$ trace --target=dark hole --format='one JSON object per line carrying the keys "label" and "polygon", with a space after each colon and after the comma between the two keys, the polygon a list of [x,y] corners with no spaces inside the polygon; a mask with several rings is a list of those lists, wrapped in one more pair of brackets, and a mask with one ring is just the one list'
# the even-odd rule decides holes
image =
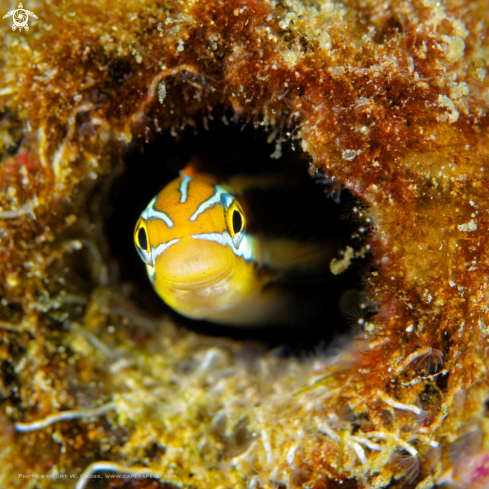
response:
{"label": "dark hole", "polygon": [[143,250],[147,251],[148,247],[147,239],[145,230],[144,228],[140,228],[138,232],[138,238],[139,244]]}
{"label": "dark hole", "polygon": [[[111,257],[117,264],[120,281],[131,286],[131,298],[144,311],[156,317],[169,313],[177,324],[201,333],[238,339],[262,340],[268,348],[281,347],[280,354],[289,355],[320,348],[330,343],[333,337],[350,331],[346,313],[360,302],[363,288],[361,268],[368,264],[357,261],[344,272],[338,276],[300,278],[292,285],[298,290],[297,301],[304,301],[304,317],[287,326],[241,328],[185,319],[167,307],[154,291],[147,276],[145,267],[135,250],[132,237],[135,223],[152,198],[167,184],[178,176],[178,171],[196,156],[206,171],[218,175],[269,175],[284,176],[294,181],[294,186],[282,190],[279,186],[245,195],[248,202],[260,210],[254,218],[255,226],[265,228],[268,234],[278,239],[305,241],[312,239],[329,240],[339,252],[349,245],[359,249],[362,241],[352,242],[351,236],[359,229],[359,224],[343,218],[355,201],[347,191],[343,190],[338,203],[327,195],[328,187],[323,180],[311,178],[308,173],[309,157],[297,148],[298,142],[290,142],[283,145],[281,159],[269,158],[275,149],[275,143],[266,143],[267,133],[249,125],[226,123],[216,119],[208,122],[208,130],[201,126],[188,127],[176,138],[167,133],[156,136],[150,143],[136,142],[127,151],[124,158],[125,170],[113,180],[107,201],[109,208],[105,222]],[[237,211],[233,216],[233,228],[237,233],[245,224]],[[146,237],[139,231],[139,244],[148,246]],[[252,231],[253,224],[247,221],[247,230]],[[329,192],[335,198],[337,193]],[[336,258],[341,256],[334,251]]]}
{"label": "dark hole", "polygon": [[238,211],[234,210],[233,215],[233,230],[235,234],[239,233],[241,231],[242,227],[242,219],[241,215]]}

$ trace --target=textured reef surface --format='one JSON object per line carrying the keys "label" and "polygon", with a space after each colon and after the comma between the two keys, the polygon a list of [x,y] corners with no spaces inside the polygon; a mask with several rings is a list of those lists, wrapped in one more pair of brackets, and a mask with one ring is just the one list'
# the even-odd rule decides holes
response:
{"label": "textured reef surface", "polygon": [[[305,1],[286,0],[130,1],[87,0],[55,2],[32,1],[24,6],[36,14],[28,32],[11,31],[9,18],[1,23],[0,90],[0,438],[0,486],[5,487],[153,487],[154,475],[161,475],[159,487],[228,488],[312,488],[489,487],[487,348],[489,336],[489,116],[489,6],[487,0],[383,0]],[[237,341],[211,338],[176,328],[171,321],[145,315],[112,277],[97,196],[103,193],[104,176],[118,170],[126,144],[208,121],[225,110],[236,120],[265,128],[279,153],[286,139],[296,142],[311,159],[311,169],[337,179],[362,203],[352,209],[352,219],[370,230],[362,245],[372,254],[372,266],[366,278],[372,316],[363,321],[357,338],[328,353],[301,360],[260,353]],[[148,476],[140,479],[107,478],[107,474]],[[101,479],[69,479],[70,475],[99,475]],[[2,1],[2,12],[13,6]]]}

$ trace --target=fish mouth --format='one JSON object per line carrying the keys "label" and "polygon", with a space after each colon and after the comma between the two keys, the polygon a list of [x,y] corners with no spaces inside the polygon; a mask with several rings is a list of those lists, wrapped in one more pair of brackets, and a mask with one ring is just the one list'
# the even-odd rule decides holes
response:
{"label": "fish mouth", "polygon": [[198,242],[194,238],[181,239],[179,243],[169,247],[161,256],[156,259],[156,276],[165,287],[175,290],[198,290],[216,286],[232,273],[233,262],[231,250],[219,243],[204,240]]}
{"label": "fish mouth", "polygon": [[217,274],[210,277],[199,280],[185,281],[175,281],[166,279],[161,281],[169,288],[175,290],[182,290],[186,291],[197,290],[203,289],[218,285],[219,283],[224,282],[229,275],[230,270],[231,266]]}

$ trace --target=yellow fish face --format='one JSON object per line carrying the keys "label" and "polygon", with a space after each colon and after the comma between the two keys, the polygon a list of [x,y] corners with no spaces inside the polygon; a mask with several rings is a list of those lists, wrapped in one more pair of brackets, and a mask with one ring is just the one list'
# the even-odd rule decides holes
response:
{"label": "yellow fish face", "polygon": [[256,255],[253,237],[246,235],[246,218],[242,207],[238,201],[225,187],[215,184],[211,178],[205,175],[187,176],[183,172],[179,178],[169,183],[150,203],[142,213],[135,227],[134,240],[138,253],[147,267],[148,275],[156,290],[165,302],[182,314],[190,317],[210,319],[233,307],[256,289],[257,278],[255,270]]}

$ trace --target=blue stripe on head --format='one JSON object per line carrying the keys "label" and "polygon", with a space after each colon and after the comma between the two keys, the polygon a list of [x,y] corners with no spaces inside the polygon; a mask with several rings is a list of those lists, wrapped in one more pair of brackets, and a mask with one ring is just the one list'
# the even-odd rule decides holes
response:
{"label": "blue stripe on head", "polygon": [[195,221],[199,215],[203,213],[203,212],[217,204],[221,204],[221,193],[216,187],[216,190],[213,196],[199,205],[199,206],[192,216],[190,217],[190,221]]}
{"label": "blue stripe on head", "polygon": [[154,205],[156,201],[156,196],[140,216],[147,221],[150,219],[155,219],[162,220],[167,226],[171,228],[174,224],[173,222],[166,213],[159,211],[154,208]]}
{"label": "blue stripe on head", "polygon": [[155,275],[156,275],[155,269],[153,266],[146,264],[146,267],[147,273],[151,283],[154,284]]}
{"label": "blue stripe on head", "polygon": [[257,259],[256,254],[254,250],[255,246],[253,237],[248,235],[244,235],[238,248],[235,245],[233,240],[227,231],[220,233],[203,233],[190,236],[194,239],[198,239],[217,242],[223,246],[229,246],[235,255],[243,258],[247,261],[254,260],[256,263]]}
{"label": "blue stripe on head", "polygon": [[174,244],[178,243],[181,240],[177,239],[173,239],[166,243],[162,243],[157,246],[154,248],[152,250],[153,261],[157,259],[164,251]]}
{"label": "blue stripe on head", "polygon": [[221,204],[227,209],[231,204],[234,200],[233,196],[218,186],[216,186],[216,190],[212,197],[200,204],[198,208],[190,218],[190,221],[195,221],[199,215],[208,209],[216,205]]}
{"label": "blue stripe on head", "polygon": [[180,202],[181,203],[185,203],[187,199],[188,193],[188,188],[189,184],[192,179],[193,178],[186,176],[183,172],[181,173],[182,179],[179,189],[181,195]]}
{"label": "blue stripe on head", "polygon": [[229,208],[234,200],[234,197],[228,193],[226,192],[225,192],[221,194],[221,200],[223,204],[226,208],[227,209]]}

